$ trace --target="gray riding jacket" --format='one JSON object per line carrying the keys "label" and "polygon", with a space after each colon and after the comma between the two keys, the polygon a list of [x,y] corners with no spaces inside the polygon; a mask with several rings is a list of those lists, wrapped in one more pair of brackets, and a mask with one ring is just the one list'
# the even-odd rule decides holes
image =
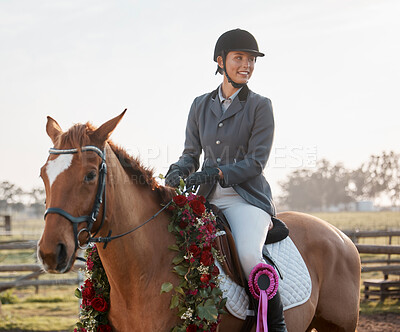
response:
{"label": "gray riding jacket", "polygon": [[[272,199],[271,189],[262,172],[265,167],[269,157],[272,145],[274,132],[274,120],[272,106],[270,100],[251,91],[246,84],[226,111],[222,112],[217,89],[210,93],[205,94],[196,98],[191,107],[187,122],[185,143],[183,153],[175,165],[179,166],[185,177],[199,169],[199,157],[204,151],[204,162],[202,167],[217,167],[223,172],[223,180],[219,180],[222,187],[233,187],[236,192],[249,203],[262,209],[273,216],[277,213]],[[214,190],[216,184],[208,183],[200,186],[198,194],[208,197]]]}

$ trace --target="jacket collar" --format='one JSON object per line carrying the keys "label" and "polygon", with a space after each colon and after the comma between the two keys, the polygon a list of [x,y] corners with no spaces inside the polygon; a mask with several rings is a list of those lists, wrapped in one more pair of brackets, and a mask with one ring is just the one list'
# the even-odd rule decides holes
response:
{"label": "jacket collar", "polygon": [[211,93],[212,102],[211,107],[211,109],[220,121],[222,121],[232,116],[241,110],[242,110],[243,106],[247,99],[249,93],[249,89],[247,85],[245,85],[241,90],[238,95],[237,98],[234,99],[232,103],[226,111],[226,112],[222,114],[221,106],[220,103],[218,95],[218,88]]}
{"label": "jacket collar", "polygon": [[[244,85],[240,92],[239,91],[238,97],[241,102],[246,101],[250,90],[249,89],[247,85],[248,84]],[[211,92],[211,97],[213,101],[218,97],[218,88]]]}

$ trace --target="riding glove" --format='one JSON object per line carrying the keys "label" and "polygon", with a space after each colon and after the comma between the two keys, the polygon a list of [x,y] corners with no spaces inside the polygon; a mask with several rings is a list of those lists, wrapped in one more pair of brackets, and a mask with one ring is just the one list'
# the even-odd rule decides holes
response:
{"label": "riding glove", "polygon": [[192,173],[186,180],[186,187],[189,187],[198,185],[206,183],[214,183],[220,179],[219,172],[220,170],[217,168],[205,167],[203,171]]}
{"label": "riding glove", "polygon": [[166,175],[165,182],[166,185],[174,188],[178,187],[180,183],[180,179],[183,177],[183,173],[179,167],[180,166],[175,165],[171,165]]}

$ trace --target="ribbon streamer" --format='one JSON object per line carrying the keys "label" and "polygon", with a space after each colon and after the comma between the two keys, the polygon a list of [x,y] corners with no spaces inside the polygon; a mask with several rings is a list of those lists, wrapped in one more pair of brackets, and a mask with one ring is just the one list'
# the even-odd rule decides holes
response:
{"label": "ribbon streamer", "polygon": [[272,299],[276,294],[278,290],[279,282],[279,278],[277,273],[274,268],[270,265],[264,263],[260,263],[254,267],[250,274],[249,279],[249,288],[251,293],[255,299],[260,301],[259,302],[257,320],[257,325],[256,332],[267,332],[268,330],[267,318],[268,304],[268,300]]}

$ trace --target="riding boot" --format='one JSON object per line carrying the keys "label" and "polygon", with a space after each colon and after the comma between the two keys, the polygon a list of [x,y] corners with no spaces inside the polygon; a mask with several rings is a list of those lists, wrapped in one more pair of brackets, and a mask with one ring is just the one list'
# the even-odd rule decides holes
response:
{"label": "riding boot", "polygon": [[283,311],[283,304],[282,304],[280,295],[278,291],[274,297],[270,300],[268,302],[267,323],[268,321],[268,332],[287,332],[287,330],[284,318]]}

